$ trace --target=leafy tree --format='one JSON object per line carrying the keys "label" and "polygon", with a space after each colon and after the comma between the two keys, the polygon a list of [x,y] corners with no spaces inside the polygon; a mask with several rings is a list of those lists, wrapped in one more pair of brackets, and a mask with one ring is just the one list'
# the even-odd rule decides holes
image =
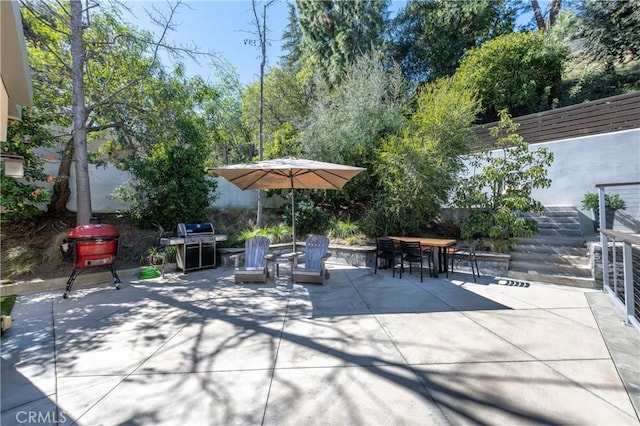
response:
{"label": "leafy tree", "polygon": [[119,166],[131,172],[134,179],[118,189],[119,199],[132,202],[129,212],[142,226],[158,225],[165,229],[170,229],[178,223],[207,221],[209,204],[214,200],[215,181],[205,175],[204,170],[210,146],[208,141],[211,134],[204,117],[193,112],[204,109],[203,104],[216,94],[198,77],[185,82],[180,66],[172,76],[164,76],[155,80],[147,89],[147,96],[136,120],[126,126],[126,131],[118,130],[119,139],[104,147],[114,153],[125,149],[133,154],[119,160]]}
{"label": "leafy tree", "polygon": [[[118,96],[137,82],[140,75],[146,76],[149,66],[148,55],[141,55],[147,45],[137,39],[117,20],[115,11],[107,9],[93,10],[89,27],[81,22],[81,2],[71,1],[73,14],[61,4],[35,2],[25,3],[23,13],[30,62],[34,70],[37,87],[44,90],[34,101],[34,107],[51,114],[51,122],[62,142],[60,168],[54,185],[53,198],[49,206],[49,212],[65,211],[70,193],[68,183],[72,159],[76,157],[78,213],[77,223],[87,223],[90,216],[90,206],[86,142],[105,136],[105,129],[117,127],[119,122],[105,123],[105,109],[120,108],[120,113],[124,113],[123,105],[135,98],[133,91],[125,96]],[[72,60],[72,46],[75,42],[76,59]],[[74,30],[70,31],[73,16],[75,20]],[[77,94],[73,100],[71,86]]]}
{"label": "leafy tree", "polygon": [[252,131],[251,123],[247,123],[243,118],[243,111],[245,107],[243,100],[243,93],[245,89],[240,82],[237,72],[219,71],[217,75],[217,82],[214,87],[215,95],[208,98],[206,103],[202,108],[212,135],[211,139],[212,147],[207,166],[213,166],[247,161],[253,154],[255,147]]}
{"label": "leafy tree", "polygon": [[74,155],[72,133],[72,116],[71,112],[72,98],[70,74],[69,20],[68,14],[64,14],[61,6],[56,8],[38,3],[23,3],[21,10],[29,60],[33,73],[32,81],[34,86],[33,113],[41,117],[42,126],[50,126],[54,138],[62,140],[64,145],[60,150],[63,156],[58,174],[55,179],[52,197],[48,210],[53,213],[66,210],[66,204],[70,196],[69,183],[70,172]]}
{"label": "leafy tree", "polygon": [[418,94],[416,108],[402,134],[389,136],[378,151],[376,161],[372,163],[372,173],[379,185],[375,188],[374,204],[364,220],[364,226],[369,234],[378,235],[401,234],[419,234],[437,215],[441,206],[447,202],[450,190],[454,187],[458,173],[462,167],[461,154],[468,152],[475,138],[472,126],[478,106],[472,91],[462,89],[452,83],[450,79],[442,79],[425,85]]}
{"label": "leafy tree", "polygon": [[640,58],[640,3],[636,0],[585,0],[580,11],[584,22],[580,28],[580,35],[586,39],[585,48],[596,58],[622,62]]}
{"label": "leafy tree", "polygon": [[279,158],[289,156],[298,156],[301,150],[300,136],[300,132],[294,129],[290,122],[284,122],[272,135],[270,143],[266,146],[265,153],[266,158]]}
{"label": "leafy tree", "polygon": [[[291,46],[291,42],[300,36],[294,31],[300,30],[301,39],[300,48],[303,57],[307,57],[311,59],[321,79],[331,85],[335,85],[342,79],[348,66],[359,56],[380,50],[384,36],[387,4],[386,0],[364,0],[360,1],[338,0],[327,0],[323,1],[309,0],[296,0],[295,5],[297,13],[290,14],[290,19],[297,19],[297,24],[290,23],[289,27],[294,38],[285,42],[285,46]],[[293,57],[298,56],[294,50]]]}
{"label": "leafy tree", "polygon": [[485,121],[491,121],[498,117],[498,110],[509,109],[516,115],[522,115],[550,108],[557,94],[553,89],[560,81],[562,72],[568,53],[566,45],[554,42],[541,32],[528,32],[503,35],[487,42],[481,46],[470,50],[467,55],[461,62],[455,76],[461,84],[473,86],[479,94]]}
{"label": "leafy tree", "polygon": [[[296,71],[290,68],[276,67],[270,69],[265,78],[264,87],[264,124],[263,131],[265,139],[265,158],[276,158],[284,156],[296,156],[300,154],[300,144],[294,141],[295,136],[299,133],[311,111],[311,106],[315,97],[314,92],[316,86],[306,68]],[[252,84],[245,87],[242,100],[243,124],[249,129],[258,129],[259,92],[257,84]],[[245,157],[241,161],[248,161],[256,155],[256,149],[252,149],[244,152]],[[252,147],[257,146],[258,135],[255,131],[252,137]]]}
{"label": "leafy tree", "polygon": [[470,176],[461,179],[456,191],[454,206],[468,209],[468,217],[461,221],[461,233],[463,238],[487,237],[504,240],[530,236],[535,232],[535,221],[523,217],[522,213],[541,213],[543,208],[541,203],[532,198],[531,194],[533,189],[550,187],[551,181],[547,176],[548,168],[553,160],[553,153],[547,148],[540,148],[534,151],[530,147],[517,133],[518,125],[512,121],[506,110],[501,110],[500,115],[500,122],[489,131],[496,140],[496,145],[473,155],[469,162],[472,172]]}
{"label": "leafy tree", "polygon": [[3,153],[9,153],[19,155],[24,158],[24,178],[20,180],[5,176],[3,162],[0,171],[0,204],[3,218],[13,219],[23,217],[31,217],[39,213],[38,204],[45,202],[49,199],[49,193],[40,185],[44,181],[52,182],[53,177],[46,176],[43,170],[43,160],[33,152],[38,148],[51,146],[54,140],[52,136],[42,122],[42,117],[36,116],[37,112],[31,108],[24,108],[21,121],[13,120],[8,123],[7,140],[0,143],[1,148]]}
{"label": "leafy tree", "polygon": [[[154,41],[150,33],[134,31],[121,21],[117,10],[105,6],[93,7],[83,15],[87,21],[82,24],[83,67],[72,73],[70,26],[70,12],[62,3],[23,1],[22,12],[30,64],[34,70],[34,89],[42,91],[34,100],[34,108],[49,115],[49,121],[60,142],[61,161],[58,175],[55,180],[52,199],[48,207],[49,212],[65,211],[70,194],[68,183],[71,165],[76,151],[73,142],[72,122],[72,93],[70,88],[81,80],[84,86],[85,111],[76,118],[76,125],[86,128],[86,137],[79,138],[88,142],[109,137],[109,132],[121,128],[135,116],[144,97],[144,87],[149,78],[161,68],[157,57],[160,45],[172,51],[192,56],[198,54],[192,50],[176,48],[161,40]],[[171,19],[182,2],[178,1],[170,5],[169,15],[164,21],[164,35],[172,28]],[[88,194],[88,175],[84,187],[80,184],[77,189],[84,200]],[[79,162],[82,171],[87,167],[87,159],[82,155]],[[77,219],[84,222],[87,208],[83,206],[83,215]],[[76,5],[81,4],[74,0],[71,4]]]}
{"label": "leafy tree", "polygon": [[282,50],[284,53],[281,57],[281,63],[284,67],[289,68],[297,69],[302,62],[302,55],[303,55],[301,47],[302,43],[302,35],[299,24],[298,16],[295,4],[289,2],[288,7],[288,14],[287,25],[281,37],[283,41]]}
{"label": "leafy tree", "polygon": [[392,21],[392,34],[389,48],[391,57],[398,62],[409,79],[416,82],[430,81],[442,77],[453,75],[466,51],[500,35],[513,32],[517,9],[515,2],[508,0],[471,0],[464,1],[430,0],[425,1],[411,0]]}
{"label": "leafy tree", "polygon": [[[377,161],[376,154],[385,136],[400,131],[405,123],[404,112],[409,103],[407,84],[399,68],[385,69],[381,62],[374,58],[365,56],[360,58],[350,68],[342,84],[330,95],[317,96],[316,102],[300,136],[303,157],[312,159],[362,167],[372,171]],[[376,184],[371,173],[363,173],[355,177],[342,191],[326,191],[324,196],[336,213],[344,212],[340,205],[362,209],[367,206]],[[361,214],[356,210],[352,210],[353,215]]]}

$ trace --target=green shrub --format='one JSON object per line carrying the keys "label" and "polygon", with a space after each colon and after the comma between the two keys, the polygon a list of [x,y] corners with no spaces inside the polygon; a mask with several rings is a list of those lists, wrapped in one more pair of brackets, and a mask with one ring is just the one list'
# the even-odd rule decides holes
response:
{"label": "green shrub", "polygon": [[326,235],[331,239],[343,239],[343,240],[360,233],[359,229],[357,224],[348,220],[333,220],[329,225]]}
{"label": "green shrub", "polygon": [[[318,232],[324,229],[328,221],[328,217],[326,213],[316,206],[316,205],[312,200],[304,198],[299,198],[295,200],[295,227],[297,238],[302,235],[310,233]],[[291,206],[289,202],[282,207],[283,213],[283,217],[286,223],[292,223]]]}
{"label": "green shrub", "polygon": [[[610,211],[622,210],[626,209],[626,205],[625,201],[621,198],[619,194],[605,194],[605,210]],[[588,210],[592,210],[595,214],[599,214],[599,194],[594,192],[586,193],[582,201],[582,205],[583,209]]]}
{"label": "green shrub", "polygon": [[339,240],[342,244],[351,245],[364,245],[367,241],[367,237],[364,233],[360,231],[358,224],[349,220],[333,220],[330,224],[326,232],[326,234],[330,240]]}
{"label": "green shrub", "polygon": [[256,228],[244,231],[236,235],[234,239],[237,246],[242,246],[247,239],[258,236],[264,236],[269,238],[270,242],[275,244],[280,243],[290,242],[292,237],[291,227],[284,224],[280,224],[273,226]]}
{"label": "green shrub", "polygon": [[121,201],[131,202],[127,213],[143,228],[151,228],[159,225],[166,229],[171,229],[178,223],[197,223],[209,220],[208,207],[215,199],[216,181],[203,173],[208,146],[207,138],[203,130],[190,119],[177,119],[167,130],[163,140],[146,141],[147,151],[126,158],[125,168],[132,173],[134,178],[117,187],[111,196]]}
{"label": "green shrub", "polygon": [[481,247],[489,251],[499,253],[509,253],[516,243],[518,239],[512,238],[505,239],[483,239],[481,242]]}
{"label": "green shrub", "polygon": [[10,315],[16,300],[16,296],[14,295],[9,295],[11,296],[6,296],[0,297],[0,315]]}
{"label": "green shrub", "polygon": [[168,263],[175,263],[177,258],[177,246],[167,246],[164,251],[165,258],[165,262]]}
{"label": "green shrub", "polygon": [[38,261],[38,253],[34,250],[27,247],[17,246],[18,247],[13,247],[7,250],[2,253],[2,263],[6,276],[11,278],[12,277],[27,275],[34,271]]}
{"label": "green shrub", "polygon": [[[500,114],[500,121],[496,127],[490,129],[491,134],[496,140],[496,145],[472,156],[470,162],[472,168],[479,171],[475,174],[460,180],[456,193],[455,206],[467,209],[469,216],[460,220],[462,238],[489,237],[493,239],[506,239],[531,236],[536,232],[536,222],[521,215],[529,212],[540,214],[544,208],[540,202],[532,198],[532,190],[539,188],[547,188],[552,184],[548,176],[548,168],[553,161],[553,154],[547,147],[529,151],[529,145],[516,132],[518,125],[512,121],[505,109]],[[491,151],[495,150],[502,151],[496,155]]]}

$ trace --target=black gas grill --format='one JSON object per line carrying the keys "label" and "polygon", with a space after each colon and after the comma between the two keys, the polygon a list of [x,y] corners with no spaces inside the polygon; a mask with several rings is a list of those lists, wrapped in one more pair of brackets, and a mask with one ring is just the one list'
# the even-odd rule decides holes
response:
{"label": "black gas grill", "polygon": [[213,224],[209,223],[192,224],[180,223],[177,227],[177,237],[172,237],[162,238],[160,242],[164,246],[173,245],[177,246],[177,266],[185,272],[189,270],[212,267],[216,268],[216,242],[226,240],[228,236],[224,235],[215,234]]}

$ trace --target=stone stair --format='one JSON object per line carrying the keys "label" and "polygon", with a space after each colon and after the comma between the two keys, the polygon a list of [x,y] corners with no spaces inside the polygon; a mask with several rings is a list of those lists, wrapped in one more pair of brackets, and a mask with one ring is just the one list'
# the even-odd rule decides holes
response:
{"label": "stone stair", "polygon": [[547,207],[542,215],[528,215],[538,223],[538,231],[532,238],[521,238],[510,253],[511,259],[507,276],[519,280],[543,282],[591,288],[595,287],[586,243],[587,238],[583,235],[578,210],[574,207]]}

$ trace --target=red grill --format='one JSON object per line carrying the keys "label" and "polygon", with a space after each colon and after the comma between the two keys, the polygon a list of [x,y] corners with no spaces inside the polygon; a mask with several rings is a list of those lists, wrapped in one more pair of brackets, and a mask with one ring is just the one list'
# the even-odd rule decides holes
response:
{"label": "red grill", "polygon": [[90,224],[76,227],[68,233],[68,238],[61,246],[61,251],[66,258],[73,258],[74,269],[67,283],[66,289],[63,298],[68,297],[74,282],[80,272],[89,268],[100,267],[107,267],[111,272],[116,289],[120,288],[120,280],[115,270],[114,264],[117,257],[119,233],[114,226],[103,224]]}

